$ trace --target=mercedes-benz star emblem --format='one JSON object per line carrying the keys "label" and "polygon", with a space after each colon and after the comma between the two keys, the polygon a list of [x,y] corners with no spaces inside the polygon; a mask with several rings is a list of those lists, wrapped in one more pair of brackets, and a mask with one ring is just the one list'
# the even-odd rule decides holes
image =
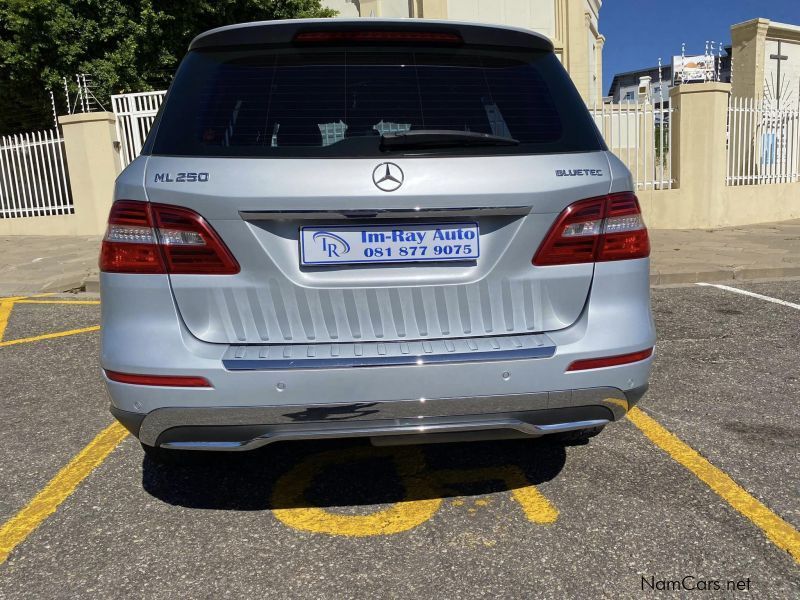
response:
{"label": "mercedes-benz star emblem", "polygon": [[396,164],[389,162],[385,162],[377,165],[373,172],[373,181],[376,186],[383,191],[390,192],[397,190],[402,185],[404,177],[402,169]]}

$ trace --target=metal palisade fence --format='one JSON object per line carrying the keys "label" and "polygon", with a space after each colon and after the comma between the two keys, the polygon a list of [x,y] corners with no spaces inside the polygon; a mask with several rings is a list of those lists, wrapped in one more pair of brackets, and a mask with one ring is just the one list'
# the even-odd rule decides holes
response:
{"label": "metal palisade fence", "polygon": [[131,163],[140,153],[147,135],[153,123],[166,94],[166,90],[157,91],[122,94],[112,96],[112,109],[116,117],[117,135],[121,145],[120,152],[123,167]]}
{"label": "metal palisade fence", "polygon": [[649,101],[596,104],[589,109],[608,147],[630,170],[637,190],[648,189],[671,189],[673,185],[671,143],[672,138],[670,124],[672,110],[663,100],[657,104]]}
{"label": "metal palisade fence", "polygon": [[800,180],[800,108],[773,108],[752,98],[737,98],[731,97],[729,101],[728,115],[727,166],[726,184],[731,185],[749,185],[796,182]]}
{"label": "metal palisade fence", "polygon": [[74,211],[64,149],[64,141],[58,129],[54,129],[0,137],[0,219],[24,217],[72,214]]}

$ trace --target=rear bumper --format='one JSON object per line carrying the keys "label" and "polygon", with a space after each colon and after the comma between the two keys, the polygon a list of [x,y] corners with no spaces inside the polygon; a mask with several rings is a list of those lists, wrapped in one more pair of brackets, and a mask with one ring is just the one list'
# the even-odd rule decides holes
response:
{"label": "rear bumper", "polygon": [[[534,436],[558,429],[543,426],[560,425],[566,428],[591,427],[583,421],[618,421],[646,388],[653,358],[626,365],[570,372],[566,368],[576,360],[626,354],[654,346],[655,334],[649,306],[649,260],[597,263],[590,297],[579,320],[566,329],[531,336],[528,356],[494,354],[491,360],[460,359],[468,350],[482,352],[480,338],[475,338],[476,348],[452,349],[448,362],[437,363],[423,356],[422,362],[367,366],[338,365],[334,368],[310,368],[304,363],[277,369],[272,355],[255,346],[240,350],[228,345],[200,342],[187,331],[177,312],[166,276],[102,274],[103,311],[101,364],[104,369],[126,373],[198,376],[208,378],[213,388],[177,388],[131,385],[106,380],[113,413],[147,445],[204,442],[209,449],[244,449],[277,440],[323,437],[375,436],[436,431],[504,430]],[[537,336],[544,337],[553,347],[544,351]],[[257,358],[248,354],[256,348]]]}
{"label": "rear bumper", "polygon": [[263,407],[225,407],[161,408],[144,415],[124,411],[112,406],[111,412],[147,445],[200,450],[250,450],[276,441],[344,437],[367,437],[485,431],[516,433],[534,437],[552,433],[600,426],[622,418],[645,391],[645,386],[625,393],[615,388],[599,388],[502,396],[420,399],[397,401],[359,402],[344,404],[310,404]]}

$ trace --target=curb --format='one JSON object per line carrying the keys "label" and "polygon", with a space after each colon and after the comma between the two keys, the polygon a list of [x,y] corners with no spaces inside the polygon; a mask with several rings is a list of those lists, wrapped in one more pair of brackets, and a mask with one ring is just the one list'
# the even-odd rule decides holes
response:
{"label": "curb", "polygon": [[96,293],[100,293],[99,274],[95,273],[90,275],[86,278],[82,284],[83,291],[87,292]]}
{"label": "curb", "polygon": [[28,295],[48,293],[58,293],[78,291],[82,290],[87,280],[87,274],[85,273],[78,273],[64,274],[45,280],[38,281],[33,285],[29,282],[24,283],[15,281],[7,282],[2,282],[0,296],[7,295]]}

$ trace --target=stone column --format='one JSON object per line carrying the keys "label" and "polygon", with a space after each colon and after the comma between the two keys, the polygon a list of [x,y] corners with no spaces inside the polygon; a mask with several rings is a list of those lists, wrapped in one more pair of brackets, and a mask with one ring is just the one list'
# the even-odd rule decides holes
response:
{"label": "stone column", "polygon": [[62,116],[58,118],[63,132],[66,159],[75,210],[73,226],[76,234],[100,235],[104,232],[109,209],[112,203],[115,179],[121,171],[121,163],[118,149],[115,145],[116,137],[114,114],[109,112],[92,112]]}
{"label": "stone column", "polygon": [[735,97],[759,99],[763,96],[765,56],[765,42],[770,23],[768,19],[759,18],[731,26],[732,53],[733,51],[732,93]]}
{"label": "stone column", "polygon": [[691,220],[702,227],[710,223],[718,223],[724,214],[724,191],[727,159],[726,146],[727,111],[731,85],[726,83],[708,82],[709,83],[679,85],[670,90],[670,105],[674,110],[671,116],[672,140],[672,173],[683,198],[685,210],[691,211]]}
{"label": "stone column", "polygon": [[448,14],[447,5],[447,0],[422,0],[422,12],[421,17],[429,19],[447,19]]}
{"label": "stone column", "polygon": [[590,48],[588,40],[591,23],[591,15],[583,9],[583,3],[577,2],[566,2],[566,26],[563,55],[562,61],[584,102],[589,103],[591,98],[590,87],[594,82],[590,80],[589,57]]}
{"label": "stone column", "polygon": [[381,12],[379,2],[379,0],[360,0],[358,3],[359,9],[359,13],[361,17],[381,17]]}
{"label": "stone column", "polygon": [[596,40],[596,57],[595,61],[597,78],[596,82],[597,86],[597,95],[598,103],[602,102],[602,99],[606,93],[603,87],[603,50],[606,39],[604,35],[600,34]]}

